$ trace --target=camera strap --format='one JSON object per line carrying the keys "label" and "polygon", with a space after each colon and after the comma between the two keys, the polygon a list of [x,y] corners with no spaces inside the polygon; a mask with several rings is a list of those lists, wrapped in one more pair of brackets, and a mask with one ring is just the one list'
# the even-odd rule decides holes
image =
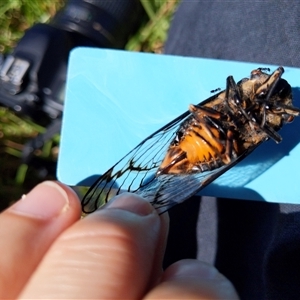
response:
{"label": "camera strap", "polygon": [[34,153],[37,149],[41,149],[46,141],[50,140],[54,135],[60,133],[62,121],[61,118],[57,118],[59,119],[55,119],[46,129],[46,132],[38,135],[25,144],[22,153],[22,159],[23,163],[28,164],[30,164],[34,155]]}

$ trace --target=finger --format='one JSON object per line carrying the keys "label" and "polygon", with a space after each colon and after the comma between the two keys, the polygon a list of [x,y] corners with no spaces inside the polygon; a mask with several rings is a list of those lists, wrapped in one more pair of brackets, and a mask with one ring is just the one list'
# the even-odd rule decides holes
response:
{"label": "finger", "polygon": [[2,213],[0,217],[0,299],[9,298],[15,298],[37,266],[53,241],[63,230],[80,218],[80,204],[76,195],[68,188],[53,182],[48,181],[36,186],[31,192]]}
{"label": "finger", "polygon": [[160,284],[150,291],[144,300],[157,299],[190,299],[188,300],[197,299],[239,299],[233,286],[228,279],[227,279],[212,266],[196,260],[182,260],[170,266],[165,272]]}
{"label": "finger", "polygon": [[97,299],[110,299],[114,298],[121,299],[140,299],[148,288],[156,249],[160,234],[160,218],[156,212],[150,204],[136,195],[122,194],[114,199],[107,207],[87,217],[64,232],[51,248],[30,282],[21,295],[22,298],[54,298],[67,299],[74,298]]}
{"label": "finger", "polygon": [[151,288],[157,285],[160,281],[163,274],[163,268],[162,268],[165,251],[166,247],[168,234],[169,230],[169,217],[168,213],[163,213],[165,214],[160,215],[161,227],[160,234],[158,240],[157,247],[155,251],[155,257],[154,259],[152,273],[150,279],[150,288]]}

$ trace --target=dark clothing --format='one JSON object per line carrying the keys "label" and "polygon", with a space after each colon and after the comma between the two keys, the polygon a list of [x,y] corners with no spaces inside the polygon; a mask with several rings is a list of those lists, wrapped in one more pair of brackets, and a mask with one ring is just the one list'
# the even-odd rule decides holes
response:
{"label": "dark clothing", "polygon": [[298,1],[197,1],[183,1],[174,17],[165,49],[166,54],[203,57],[280,65],[300,67],[300,6]]}
{"label": "dark clothing", "polygon": [[[188,201],[170,210],[171,227],[165,262],[166,266],[179,259],[196,257],[197,253],[199,259],[214,263],[223,274],[232,281],[242,299],[300,299],[300,205],[281,205],[273,203],[224,199],[202,199],[194,197]],[[165,49],[166,54],[234,60],[259,63],[257,67],[262,67],[266,64],[300,67],[300,6],[298,1],[182,1],[172,23]],[[197,211],[200,205],[199,216]]]}

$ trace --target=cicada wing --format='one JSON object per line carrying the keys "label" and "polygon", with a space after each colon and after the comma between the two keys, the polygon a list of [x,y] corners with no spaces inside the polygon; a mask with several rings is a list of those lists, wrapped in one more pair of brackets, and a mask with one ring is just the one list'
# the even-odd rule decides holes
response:
{"label": "cicada wing", "polygon": [[172,207],[178,204],[183,202],[192,196],[206,186],[210,182],[222,174],[228,169],[226,165],[217,169],[207,172],[203,173],[189,174],[173,174],[161,175],[155,178],[150,184],[143,188],[139,189],[136,193],[148,201],[156,208],[159,213],[162,213],[168,210]]}
{"label": "cicada wing", "polygon": [[234,159],[228,164],[212,170],[201,173],[185,174],[166,174],[158,176],[149,184],[139,189],[136,193],[151,203],[157,210],[160,214],[168,210],[175,205],[183,202],[187,199],[194,195],[217,178],[230,169],[247,156],[248,156],[260,143],[250,148],[238,157]]}
{"label": "cicada wing", "polygon": [[151,135],[143,141],[104,174],[98,178],[88,191],[82,201],[82,209],[84,213],[91,213],[107,202],[111,197],[125,191],[134,192],[150,184],[154,180],[158,168],[164,158],[166,152],[180,125],[190,114],[186,112]]}

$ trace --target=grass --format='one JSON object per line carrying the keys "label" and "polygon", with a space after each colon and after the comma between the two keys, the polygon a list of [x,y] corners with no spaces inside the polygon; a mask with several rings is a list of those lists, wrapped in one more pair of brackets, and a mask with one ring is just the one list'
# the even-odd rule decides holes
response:
{"label": "grass", "polygon": [[[41,170],[37,170],[33,166],[22,163],[22,151],[25,143],[36,136],[36,135],[45,131],[45,129],[28,118],[23,116],[19,116],[5,107],[0,107],[0,206],[0,211],[12,201],[19,198],[40,181],[46,179],[54,179],[55,174],[46,174]],[[15,46],[23,35],[25,30],[29,28],[34,24],[48,22],[64,4],[65,0],[6,0],[1,4],[0,11],[0,52],[5,53],[10,52]],[[131,38],[126,46],[126,50],[159,53],[163,53],[163,46],[166,39],[171,18],[178,4],[179,0],[140,0],[150,20],[141,27],[137,33]],[[46,143],[43,148],[33,154],[44,164],[55,163],[57,159],[57,155],[59,148],[59,136],[55,136],[54,138]]]}
{"label": "grass", "polygon": [[47,22],[55,15],[56,11],[62,7],[65,1],[61,0],[32,0],[28,1],[24,0],[7,0],[1,1],[0,12],[0,51],[5,52],[9,51],[15,46],[18,41],[23,35],[25,30],[31,27],[35,23],[41,22],[42,23]]}

